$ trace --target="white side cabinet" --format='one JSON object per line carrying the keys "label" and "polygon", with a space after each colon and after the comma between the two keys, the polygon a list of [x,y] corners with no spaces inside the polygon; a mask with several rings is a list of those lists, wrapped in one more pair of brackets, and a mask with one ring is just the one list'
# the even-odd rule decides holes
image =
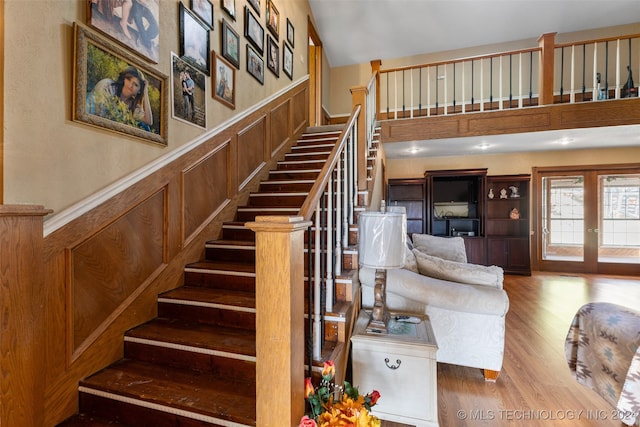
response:
{"label": "white side cabinet", "polygon": [[388,334],[366,333],[366,327],[369,321],[370,311],[361,310],[352,338],[352,362],[353,384],[363,393],[368,393],[375,389],[379,391],[381,396],[377,404],[372,409],[372,413],[381,419],[422,427],[438,426],[437,403],[437,371],[436,358],[437,344],[428,317],[423,317],[423,321],[418,324],[395,322],[393,312]]}

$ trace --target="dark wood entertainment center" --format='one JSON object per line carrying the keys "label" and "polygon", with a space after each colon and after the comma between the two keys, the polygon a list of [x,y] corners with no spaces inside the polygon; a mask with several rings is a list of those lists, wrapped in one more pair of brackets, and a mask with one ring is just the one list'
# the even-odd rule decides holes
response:
{"label": "dark wood entertainment center", "polygon": [[505,273],[530,275],[530,174],[492,176],[487,174],[487,169],[464,169],[426,171],[423,178],[397,179],[389,179],[387,191],[387,205],[405,206],[407,213],[407,230],[409,234],[417,233],[451,237],[460,236],[464,238],[468,258],[468,262],[485,265],[497,265],[503,267]]}

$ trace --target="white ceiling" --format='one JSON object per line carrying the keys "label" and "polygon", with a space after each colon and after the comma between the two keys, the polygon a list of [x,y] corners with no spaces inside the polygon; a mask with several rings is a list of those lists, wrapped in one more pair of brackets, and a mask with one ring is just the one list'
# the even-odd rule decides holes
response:
{"label": "white ceiling", "polygon": [[[640,0],[309,0],[323,48],[331,67],[367,63],[374,59],[388,59],[514,41],[531,39],[534,44],[541,34],[551,32],[564,33],[640,22]],[[640,126],[617,127],[534,133],[476,138],[464,138],[385,144],[385,151],[388,158],[459,155],[537,150],[589,148],[601,146],[617,146],[640,145]],[[482,143],[490,145],[487,150],[476,148]],[[411,154],[409,149],[420,150]]]}

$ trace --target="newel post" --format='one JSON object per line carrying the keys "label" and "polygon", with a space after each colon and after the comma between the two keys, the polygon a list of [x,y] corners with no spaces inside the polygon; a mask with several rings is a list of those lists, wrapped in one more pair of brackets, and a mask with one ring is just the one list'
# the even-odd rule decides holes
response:
{"label": "newel post", "polygon": [[363,86],[350,88],[352,96],[352,111],[356,106],[360,105],[361,109],[357,119],[356,127],[357,131],[357,139],[356,143],[358,164],[357,165],[358,176],[357,177],[357,187],[359,191],[366,190],[367,186],[367,129],[367,101],[368,89]]}
{"label": "newel post", "polygon": [[304,413],[305,406],[304,395],[304,233],[311,224],[301,217],[263,216],[245,225],[256,233],[256,388],[257,404],[256,413],[258,426],[297,426]]}
{"label": "newel post", "polygon": [[545,33],[538,40],[541,51],[541,55],[539,69],[539,105],[550,105],[554,103],[554,83],[555,39],[556,33]]}
{"label": "newel post", "polygon": [[43,217],[51,212],[41,206],[23,205],[0,205],[0,426],[11,426],[38,427],[44,425],[45,351],[45,304],[43,284]]}

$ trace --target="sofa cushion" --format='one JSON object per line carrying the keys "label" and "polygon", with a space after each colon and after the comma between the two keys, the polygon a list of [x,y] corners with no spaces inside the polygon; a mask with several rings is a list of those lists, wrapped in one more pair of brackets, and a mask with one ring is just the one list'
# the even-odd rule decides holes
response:
{"label": "sofa cushion", "polygon": [[466,251],[463,237],[441,237],[425,234],[419,234],[415,233],[412,237],[414,248],[419,250],[423,253],[440,258],[451,261],[466,263],[467,259]]}
{"label": "sofa cushion", "polygon": [[419,272],[422,275],[460,283],[479,285],[484,285],[502,288],[503,276],[503,272],[502,268],[495,266],[487,266],[451,261],[426,254],[416,248],[413,252],[416,258]]}
{"label": "sofa cushion", "polygon": [[412,250],[412,249],[409,245],[409,238],[407,241],[407,246],[405,247],[405,251],[404,264],[403,268],[415,273],[419,273],[417,262],[415,255]]}

